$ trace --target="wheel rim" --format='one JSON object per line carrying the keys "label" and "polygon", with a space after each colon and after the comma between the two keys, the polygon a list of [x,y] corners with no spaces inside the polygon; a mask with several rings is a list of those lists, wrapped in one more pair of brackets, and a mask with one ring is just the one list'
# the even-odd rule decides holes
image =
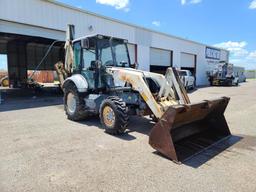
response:
{"label": "wheel rim", "polygon": [[115,122],[115,114],[112,108],[108,106],[105,106],[103,110],[103,120],[106,126],[107,125],[109,127],[113,127]]}
{"label": "wheel rim", "polygon": [[70,92],[67,97],[67,108],[70,113],[74,113],[76,109],[76,102],[75,95],[71,92]]}
{"label": "wheel rim", "polygon": [[9,85],[9,83],[7,79],[5,79],[4,81],[3,79],[2,85],[5,87]]}

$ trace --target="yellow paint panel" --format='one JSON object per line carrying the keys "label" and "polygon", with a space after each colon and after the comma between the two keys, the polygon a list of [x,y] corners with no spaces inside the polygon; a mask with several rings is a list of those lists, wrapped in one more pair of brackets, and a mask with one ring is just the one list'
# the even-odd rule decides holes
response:
{"label": "yellow paint panel", "polygon": [[141,92],[141,96],[142,96],[145,102],[147,102],[149,100],[145,93],[143,92]]}

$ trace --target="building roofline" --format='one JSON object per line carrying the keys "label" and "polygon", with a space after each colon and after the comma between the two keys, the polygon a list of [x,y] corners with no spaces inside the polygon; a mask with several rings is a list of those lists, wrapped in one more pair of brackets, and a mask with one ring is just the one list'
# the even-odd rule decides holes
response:
{"label": "building roofline", "polygon": [[59,2],[55,0],[40,0],[42,1],[54,4],[58,6],[59,6],[77,11],[88,14],[94,16],[104,19],[119,23],[120,24],[129,25],[127,26],[138,28],[144,30],[162,35],[169,37],[174,38],[185,41],[201,45],[205,46],[222,50],[229,52],[228,50],[222,48],[209,45],[195,41],[188,39],[187,39],[173,35],[155,30],[149,28],[143,27],[138,25],[123,21],[117,19],[102,15],[92,12],[91,12],[87,10],[72,6],[65,3]]}

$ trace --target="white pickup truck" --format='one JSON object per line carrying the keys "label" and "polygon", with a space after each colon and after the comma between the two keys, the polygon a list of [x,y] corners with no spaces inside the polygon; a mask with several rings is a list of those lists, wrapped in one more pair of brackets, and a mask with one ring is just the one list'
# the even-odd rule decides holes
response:
{"label": "white pickup truck", "polygon": [[187,90],[196,88],[195,87],[195,78],[189,70],[178,70],[178,71],[181,81],[186,89]]}

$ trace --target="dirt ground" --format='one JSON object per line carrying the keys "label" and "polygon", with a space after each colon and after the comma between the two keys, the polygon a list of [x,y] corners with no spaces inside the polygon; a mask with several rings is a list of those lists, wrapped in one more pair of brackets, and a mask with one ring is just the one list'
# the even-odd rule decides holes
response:
{"label": "dirt ground", "polygon": [[231,191],[241,191],[252,192],[256,191],[256,81],[252,80],[237,87],[211,87],[201,88],[189,94],[192,102],[223,96],[230,96],[231,100],[225,114],[228,123],[233,136],[221,144],[227,149],[222,151],[216,146],[184,163],[180,166],[158,155],[148,144],[148,134],[153,123],[145,118],[132,118],[130,123],[128,132],[124,135],[116,137],[106,134],[100,127],[99,119],[95,118],[80,122],[73,122],[66,119],[63,109],[61,97],[54,98],[50,97],[39,98],[35,97],[21,99],[5,100],[0,106],[0,191],[43,191],[136,191],[213,191],[224,192]]}

